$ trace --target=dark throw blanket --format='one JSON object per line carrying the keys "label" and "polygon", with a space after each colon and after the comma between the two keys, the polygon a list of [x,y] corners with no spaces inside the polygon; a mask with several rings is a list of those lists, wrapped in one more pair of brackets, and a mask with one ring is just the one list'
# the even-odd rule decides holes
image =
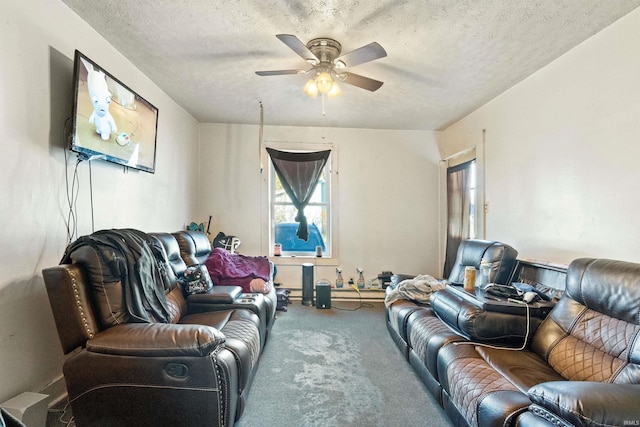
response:
{"label": "dark throw blanket", "polygon": [[167,305],[165,291],[169,286],[169,279],[166,271],[167,267],[163,249],[160,242],[152,236],[138,230],[130,229],[100,230],[90,235],[81,237],[67,247],[61,263],[83,263],[83,260],[75,256],[75,252],[84,246],[93,247],[100,260],[100,264],[92,269],[85,265],[91,271],[96,271],[96,275],[93,279],[92,288],[97,287],[99,292],[103,292],[102,287],[106,277],[110,280],[121,280],[126,310],[131,317],[130,321],[147,323],[157,321],[166,323],[170,321],[170,311]]}
{"label": "dark throw blanket", "polygon": [[268,258],[264,256],[247,256],[239,254],[232,254],[221,248],[214,248],[205,263],[211,277],[216,285],[225,286],[240,286],[246,294],[251,292],[250,282],[255,279],[261,279],[267,282],[269,281],[270,269]]}

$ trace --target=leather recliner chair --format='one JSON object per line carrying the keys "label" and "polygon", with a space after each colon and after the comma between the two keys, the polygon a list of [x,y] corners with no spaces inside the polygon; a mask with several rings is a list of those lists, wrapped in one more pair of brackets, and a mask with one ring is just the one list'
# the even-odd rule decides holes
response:
{"label": "leather recliner chair", "polygon": [[467,341],[460,337],[452,339],[444,329],[446,325],[430,311],[430,316],[419,319],[424,322],[418,333],[430,338],[418,343],[412,339],[413,346],[427,345],[429,371],[434,370],[431,359],[435,356],[437,373],[432,377],[441,384],[441,404],[455,426],[495,426],[550,427],[628,425],[640,419],[640,411],[637,404],[640,400],[640,264],[602,259],[582,258],[573,261],[568,268],[565,292],[525,346],[504,348]]}
{"label": "leather recliner chair", "polygon": [[259,318],[249,310],[237,309],[191,314],[179,283],[173,280],[165,290],[160,283],[157,291],[164,294],[171,315],[169,322],[135,323],[127,316],[125,299],[120,278],[111,276],[93,247],[85,246],[72,253],[72,262],[43,270],[43,276],[64,354],[70,354],[63,366],[63,372],[73,413],[78,426],[155,426],[159,425],[232,426],[243,410],[243,395],[257,365],[260,349]]}
{"label": "leather recliner chair", "polygon": [[[468,239],[461,242],[457,252],[456,260],[447,281],[450,283],[459,284],[463,283],[466,266],[471,266],[478,269],[483,258],[491,264],[490,282],[508,284],[517,263],[518,252],[511,246],[501,242],[473,239]],[[418,310],[425,308],[414,301],[401,300],[386,308],[386,319],[387,327],[392,338],[407,360],[409,359],[410,348],[408,344],[407,323],[410,316]],[[393,275],[392,284],[387,289],[388,293],[401,281],[415,276],[403,275]]]}
{"label": "leather recliner chair", "polygon": [[[206,234],[196,231],[185,230],[172,233],[178,243],[180,251],[180,256],[187,266],[205,263],[212,250],[211,245]],[[266,306],[266,318],[265,327],[267,338],[269,332],[273,326],[276,317],[277,299],[275,288],[272,282],[268,294],[263,294]],[[271,277],[271,282],[273,277],[273,264],[270,263],[272,272]],[[193,300],[194,306],[199,305]],[[181,272],[176,271],[177,275]]]}

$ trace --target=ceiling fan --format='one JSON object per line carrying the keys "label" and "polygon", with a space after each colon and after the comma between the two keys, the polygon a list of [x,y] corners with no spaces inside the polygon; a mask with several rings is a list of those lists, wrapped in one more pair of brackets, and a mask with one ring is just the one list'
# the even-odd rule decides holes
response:
{"label": "ceiling fan", "polygon": [[327,94],[330,98],[339,95],[341,91],[337,83],[339,81],[374,92],[382,86],[383,82],[371,78],[345,71],[345,68],[358,65],[387,56],[386,52],[380,44],[373,42],[345,54],[341,55],[341,44],[334,39],[326,38],[315,38],[305,44],[294,35],[284,34],[279,34],[275,36],[309,63],[312,68],[305,70],[299,69],[264,71],[256,71],[256,75],[265,76],[296,74],[305,74],[313,72],[313,76],[307,83],[303,92],[314,99],[318,93]]}

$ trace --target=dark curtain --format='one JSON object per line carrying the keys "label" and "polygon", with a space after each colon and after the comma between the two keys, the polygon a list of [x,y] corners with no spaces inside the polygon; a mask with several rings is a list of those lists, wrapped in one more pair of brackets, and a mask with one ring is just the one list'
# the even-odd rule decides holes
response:
{"label": "dark curtain", "polygon": [[443,275],[444,278],[448,278],[455,262],[459,245],[461,241],[469,238],[470,202],[470,182],[469,177],[471,165],[475,162],[475,159],[447,169],[447,230],[446,253]]}
{"label": "dark curtain", "polygon": [[274,168],[287,194],[298,211],[295,221],[300,223],[296,234],[298,238],[308,241],[308,229],[307,220],[304,214],[304,210],[311,198],[330,154],[330,150],[315,152],[288,152],[280,151],[270,148],[266,148],[274,166]]}

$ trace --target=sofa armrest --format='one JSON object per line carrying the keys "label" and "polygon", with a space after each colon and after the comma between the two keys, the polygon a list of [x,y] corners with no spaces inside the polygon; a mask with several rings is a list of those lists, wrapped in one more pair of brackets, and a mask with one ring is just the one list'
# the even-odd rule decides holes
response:
{"label": "sofa armrest", "polygon": [[640,421],[640,416],[637,405],[640,400],[640,384],[616,384],[596,382],[570,381],[556,381],[538,384],[528,390],[529,397],[534,404],[532,410],[535,414],[544,418],[545,411],[575,426],[600,425],[637,425]]}
{"label": "sofa armrest", "polygon": [[173,357],[177,356],[198,357],[206,356],[225,342],[225,336],[215,328],[202,325],[151,323],[130,323],[115,326],[96,334],[94,338],[87,341],[86,349],[91,352],[123,356],[154,357]]}
{"label": "sofa armrest", "polygon": [[242,293],[242,288],[239,286],[214,286],[210,292],[206,293],[193,294],[187,296],[187,304],[193,303],[200,304],[221,304],[219,303],[228,304],[233,303]]}

